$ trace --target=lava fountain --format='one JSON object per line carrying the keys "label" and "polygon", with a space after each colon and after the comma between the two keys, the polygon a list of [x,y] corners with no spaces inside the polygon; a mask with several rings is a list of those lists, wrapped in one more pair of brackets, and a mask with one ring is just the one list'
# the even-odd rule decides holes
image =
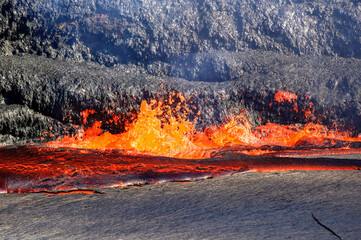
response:
{"label": "lava fountain", "polygon": [[[338,159],[323,157],[315,159],[305,157],[312,155],[324,155],[361,153],[361,138],[352,136],[350,132],[343,131],[320,124],[314,123],[283,125],[271,123],[254,127],[249,120],[245,111],[236,116],[230,116],[223,124],[216,126],[208,126],[202,130],[197,130],[194,123],[186,119],[188,107],[180,107],[185,105],[185,98],[178,93],[179,102],[175,104],[171,97],[168,101],[174,107],[157,100],[142,101],[139,111],[134,121],[125,125],[125,132],[116,134],[102,130],[102,122],[96,121],[86,129],[80,128],[77,134],[66,136],[46,143],[21,146],[5,146],[0,148],[0,192],[44,192],[65,191],[94,188],[122,186],[169,181],[187,181],[218,176],[251,170],[260,171],[323,170],[360,170],[361,164],[359,160]],[[296,103],[297,95],[280,91],[275,94],[274,102],[293,102],[294,111],[299,111]],[[84,126],[86,125],[88,117],[95,113],[94,109],[82,112]],[[305,110],[304,114],[312,114],[311,110]],[[112,121],[116,121],[116,115]]]}

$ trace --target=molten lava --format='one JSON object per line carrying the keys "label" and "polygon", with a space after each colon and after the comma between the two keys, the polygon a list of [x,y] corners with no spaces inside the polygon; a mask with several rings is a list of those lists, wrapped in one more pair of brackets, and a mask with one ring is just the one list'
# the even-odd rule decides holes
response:
{"label": "molten lava", "polygon": [[[205,158],[210,156],[210,153],[206,151],[210,148],[201,141],[195,141],[194,137],[196,133],[195,128],[193,123],[187,121],[183,118],[176,116],[171,116],[170,112],[163,112],[162,103],[152,100],[149,104],[145,101],[141,102],[140,111],[135,122],[127,126],[127,131],[120,134],[113,134],[101,131],[101,122],[97,121],[89,128],[84,131],[79,132],[76,136],[66,136],[62,139],[45,144],[48,146],[53,147],[86,148],[84,149],[117,149],[128,150],[128,152],[141,153],[160,156],[179,157],[177,158],[185,157],[194,159],[199,158]],[[162,123],[160,116],[167,114],[167,123]]]}
{"label": "molten lava", "polygon": [[[171,97],[166,102],[152,100],[142,102],[137,116],[132,123],[126,124],[124,133],[114,134],[102,130],[102,122],[96,121],[88,129],[81,128],[75,136],[67,136],[44,145],[6,146],[0,147],[0,193],[17,192],[45,192],[52,195],[77,193],[86,194],[97,193],[86,189],[93,188],[121,186],[168,181],[175,181],[179,182],[217,176],[251,170],[263,172],[301,170],[361,170],[361,160],[326,158],[321,155],[361,153],[361,137],[351,137],[350,133],[328,128],[323,125],[314,123],[289,125],[289,126],[270,123],[253,127],[245,112],[237,116],[231,116],[223,125],[206,127],[203,131],[197,131],[193,122],[185,120],[188,113],[184,97],[178,95],[179,103],[174,102]],[[291,109],[296,106],[297,95],[277,92],[274,101],[291,103]],[[91,115],[96,114],[94,110],[87,110],[82,113],[84,126]],[[115,115],[112,121],[116,122],[120,117]],[[305,157],[317,155],[316,159]]]}
{"label": "molten lava", "polygon": [[[316,159],[306,158],[279,157],[277,153],[258,156],[252,156],[234,152],[226,152],[216,158],[198,160],[140,155],[127,155],[118,150],[107,150],[51,148],[34,145],[35,146],[13,146],[0,148],[0,192],[4,193],[47,192],[54,195],[58,193],[63,194],[76,193],[91,194],[96,192],[87,189],[107,187],[120,187],[150,183],[157,183],[167,181],[186,181],[214,177],[251,170],[263,172],[303,170],[361,170],[361,161],[352,159],[339,159],[320,157]],[[289,152],[294,157],[300,152]],[[309,150],[301,152],[309,154]],[[356,149],[359,153],[361,149]],[[344,150],[344,154],[349,152]]]}
{"label": "molten lava", "polygon": [[[144,100],[141,104],[136,120],[126,126],[126,132],[118,134],[112,134],[101,129],[102,123],[97,121],[89,128],[81,131],[75,136],[66,136],[60,139],[45,144],[50,147],[58,147],[92,149],[116,149],[123,150],[130,154],[142,154],[180,158],[197,159],[208,158],[217,154],[224,147],[248,147],[242,152],[251,155],[257,155],[269,153],[272,147],[291,148],[301,148],[306,145],[308,149],[340,146],[345,147],[352,142],[361,142],[361,137],[351,137],[350,133],[330,129],[323,125],[312,123],[301,125],[281,125],[270,123],[259,126],[252,126],[245,113],[232,117],[225,123],[219,126],[210,126],[202,131],[196,131],[194,123],[186,120],[184,115],[173,114],[170,108],[160,101],[151,100],[149,104]],[[275,101],[293,101],[297,99],[296,95],[284,92],[276,92]],[[87,110],[82,113],[84,125],[88,116],[96,112]],[[180,102],[176,108],[180,109]],[[182,102],[186,101],[181,97]],[[263,148],[268,145],[268,149]]]}
{"label": "molten lava", "polygon": [[276,93],[274,97],[274,101],[279,102],[284,102],[288,101],[290,103],[297,101],[298,98],[297,95],[289,92],[283,91],[280,91],[276,92]]}

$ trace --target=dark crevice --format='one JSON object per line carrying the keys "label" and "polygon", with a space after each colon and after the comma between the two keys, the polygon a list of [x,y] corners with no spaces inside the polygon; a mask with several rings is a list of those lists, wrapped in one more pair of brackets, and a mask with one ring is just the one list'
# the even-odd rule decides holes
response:
{"label": "dark crevice", "polygon": [[318,224],[334,235],[336,237],[341,240],[343,239],[338,235],[331,229],[325,225],[323,224],[312,214],[312,217],[316,222]]}

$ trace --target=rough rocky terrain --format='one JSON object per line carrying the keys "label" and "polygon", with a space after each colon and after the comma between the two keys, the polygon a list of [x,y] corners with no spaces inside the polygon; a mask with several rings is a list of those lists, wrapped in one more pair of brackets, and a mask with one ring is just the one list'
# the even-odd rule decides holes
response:
{"label": "rough rocky terrain", "polygon": [[87,0],[77,1],[55,0],[38,1],[34,0],[3,0],[1,6],[1,23],[0,28],[1,48],[6,55],[29,53],[60,59],[69,59],[77,61],[94,61],[108,65],[131,62],[145,64],[159,61],[163,63],[173,61],[190,53],[205,52],[215,49],[236,52],[245,49],[257,49],[301,55],[309,54],[361,58],[361,4],[357,1],[341,1],[273,0],[269,1],[247,0],[158,0],[154,1],[146,0],[138,1],[128,0],[124,1],[114,0]]}
{"label": "rough rocky terrain", "polygon": [[[0,5],[0,105],[2,112],[0,119],[0,140],[2,144],[46,139],[74,131],[73,124],[81,124],[81,110],[94,109],[99,113],[97,118],[106,122],[113,113],[122,114],[121,120],[117,126],[102,126],[114,132],[124,130],[123,125],[137,109],[142,99],[163,98],[171,91],[180,92],[188,98],[188,104],[196,108],[188,117],[193,120],[199,110],[202,114],[197,122],[198,128],[222,122],[226,116],[238,113],[245,108],[253,124],[272,122],[289,124],[315,121],[330,125],[336,122],[348,129],[355,128],[357,135],[360,131],[361,104],[360,100],[361,52],[361,5],[356,1],[298,1],[210,0],[194,1],[188,0],[170,1],[114,1],[90,0],[76,1],[54,0],[50,1],[20,0],[2,0]],[[274,93],[279,90],[289,91],[298,95],[298,112],[293,111],[295,103],[273,104]],[[305,116],[311,101],[313,116]]]}
{"label": "rough rocky terrain", "polygon": [[[122,131],[124,122],[129,121],[131,115],[136,112],[142,100],[153,98],[163,99],[171,92],[181,92],[188,99],[188,105],[196,108],[188,117],[193,120],[199,110],[201,114],[196,125],[202,127],[223,122],[226,116],[238,114],[245,108],[253,124],[265,123],[269,121],[283,124],[300,123],[314,121],[329,124],[336,122],[346,125],[346,129],[353,125],[359,133],[361,110],[360,92],[361,60],[324,57],[298,57],[279,54],[278,55],[255,51],[248,51],[243,53],[228,53],[230,57],[225,59],[232,63],[241,62],[223,76],[231,76],[234,72],[245,68],[249,69],[228,81],[218,82],[192,82],[181,78],[153,76],[140,67],[119,65],[115,68],[108,68],[95,63],[73,63],[32,56],[22,56],[0,57],[0,91],[2,96],[0,105],[3,113],[0,117],[0,133],[9,137],[3,137],[3,143],[39,140],[43,133],[48,132],[43,137],[52,136],[56,137],[72,130],[72,124],[82,124],[80,112],[86,109],[94,109],[98,114],[95,119],[107,122],[114,112],[121,115],[121,121],[115,126],[109,126],[104,123],[104,128],[116,132]],[[279,89],[293,92],[298,94],[297,104],[299,111],[294,111],[294,102],[274,103],[274,95]],[[308,108],[314,111],[313,118],[306,117],[305,112]],[[309,103],[314,104],[310,108]]]}
{"label": "rough rocky terrain", "polygon": [[[186,117],[192,121],[197,118],[197,129],[223,122],[225,117],[246,110],[252,124],[264,124],[270,122],[289,124],[316,122],[331,126],[335,123],[347,129],[354,129],[356,134],[361,134],[361,3],[356,0],[156,0],[0,0],[0,145],[44,141],[77,131],[77,125],[83,125],[81,112],[87,108],[98,112],[89,118],[88,125],[97,120],[103,121],[103,128],[112,132],[124,132],[124,123],[132,120],[142,100],[160,99],[166,102],[172,92],[183,94],[191,111]],[[299,172],[261,173],[249,172],[226,177],[187,183],[169,183],[122,189],[99,189],[103,194],[86,195],[0,194],[0,239],[199,239],[338,239],[326,227],[343,239],[358,239],[361,234],[360,207],[360,171],[335,171]],[[297,100],[276,103],[273,98],[278,90],[287,91],[297,94]],[[114,113],[120,116],[120,121],[106,124]],[[360,159],[360,154],[339,157]]]}

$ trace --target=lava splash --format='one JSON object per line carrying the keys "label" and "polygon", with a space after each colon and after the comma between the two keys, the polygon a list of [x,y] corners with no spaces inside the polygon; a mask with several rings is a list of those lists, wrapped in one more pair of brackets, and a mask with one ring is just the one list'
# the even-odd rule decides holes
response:
{"label": "lava splash", "polygon": [[[124,133],[112,134],[102,129],[102,122],[96,121],[88,128],[82,129],[74,136],[70,135],[44,144],[0,147],[0,192],[47,192],[62,191],[88,194],[90,188],[112,187],[151,183],[158,183],[164,181],[187,181],[219,176],[246,171],[336,170],[361,170],[361,161],[357,160],[320,157],[313,159],[306,157],[312,155],[318,155],[361,153],[361,137],[352,137],[351,133],[329,128],[323,125],[315,123],[288,125],[281,125],[270,123],[258,126],[252,126],[245,111],[236,116],[230,116],[226,122],[218,126],[209,126],[202,130],[196,130],[195,124],[187,119],[187,107],[182,96],[178,95],[179,100],[174,109],[160,101],[143,101],[138,114],[132,123],[126,124]],[[295,102],[297,95],[278,92],[275,96],[275,102]],[[84,126],[90,115],[96,113],[92,110],[87,110],[82,113]],[[174,105],[171,98],[167,102]],[[309,110],[304,112],[310,114]]]}
{"label": "lava splash", "polygon": [[[258,126],[252,126],[245,111],[236,116],[229,116],[225,123],[218,126],[208,126],[202,131],[197,131],[194,123],[187,120],[186,117],[189,110],[182,95],[178,94],[179,103],[172,109],[169,104],[174,103],[171,97],[166,105],[163,101],[150,100],[150,102],[142,101],[139,112],[134,122],[127,124],[123,133],[113,134],[102,130],[102,122],[96,120],[92,126],[86,129],[81,129],[76,136],[65,136],[55,141],[44,143],[50,147],[111,150],[116,149],[125,151],[131,155],[143,154],[157,156],[192,159],[203,159],[215,156],[221,149],[229,147],[240,147],[245,150],[241,153],[252,155],[258,155],[272,152],[272,149],[298,149],[306,147],[307,149],[330,148],[347,148],[352,143],[361,141],[361,137],[352,137],[352,133],[334,129],[330,129],[326,126],[312,122],[305,124],[283,125],[271,123]],[[296,95],[279,91],[275,95],[275,102],[287,101],[291,103],[298,99]],[[87,110],[82,113],[84,126],[86,124],[88,115],[96,113],[92,110]]]}

